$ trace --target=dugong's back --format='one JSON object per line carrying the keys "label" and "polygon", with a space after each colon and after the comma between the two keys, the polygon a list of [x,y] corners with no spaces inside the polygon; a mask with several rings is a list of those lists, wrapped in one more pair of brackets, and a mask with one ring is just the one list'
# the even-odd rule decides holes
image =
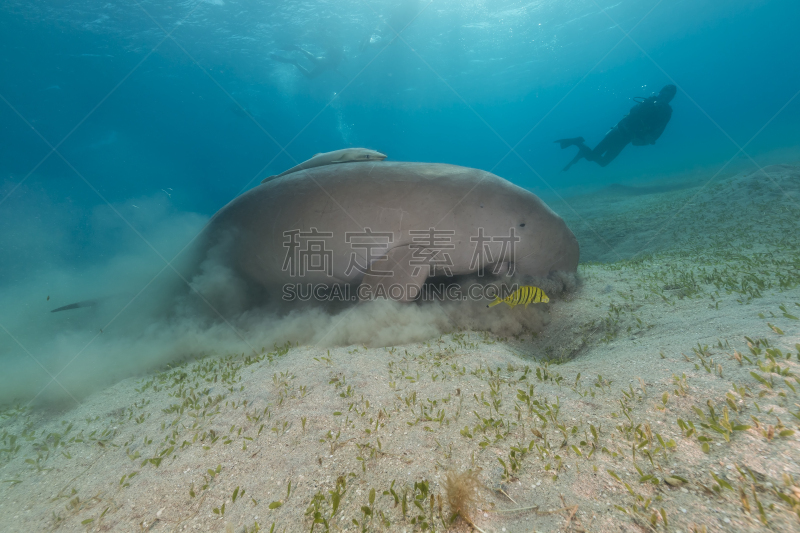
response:
{"label": "dugong's back", "polygon": [[[508,233],[510,226],[529,237],[529,245],[536,246],[524,261],[533,275],[546,275],[552,270],[576,271],[579,253],[576,239],[561,219],[534,195],[497,176],[480,170],[443,164],[380,162],[325,166],[287,175],[258,186],[230,202],[215,215],[209,227],[211,241],[227,241],[227,255],[230,265],[252,281],[267,286],[297,281],[297,269],[290,263],[299,261],[304,272],[304,282],[335,282],[358,283],[368,267],[365,246],[354,253],[353,243],[373,243],[373,258],[395,248],[413,247],[421,232],[431,229],[451,235],[453,274],[468,274],[474,247],[470,240],[481,229]],[[310,257],[298,255],[309,242],[323,245],[330,267],[327,271],[301,265]],[[303,237],[303,246],[296,246],[298,234]],[[365,228],[373,234],[366,237]]]}

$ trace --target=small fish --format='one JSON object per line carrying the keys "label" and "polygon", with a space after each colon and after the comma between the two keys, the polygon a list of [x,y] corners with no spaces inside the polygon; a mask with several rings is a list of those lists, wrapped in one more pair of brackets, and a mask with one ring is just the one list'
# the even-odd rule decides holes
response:
{"label": "small fish", "polygon": [[545,303],[549,302],[549,298],[540,288],[531,286],[522,286],[502,300],[498,297],[491,303],[486,306],[488,307],[492,307],[501,303],[506,303],[512,308],[517,305],[524,304],[526,308],[531,303]]}
{"label": "small fish", "polygon": [[69,310],[87,307],[92,307],[98,304],[98,300],[86,300],[64,306],[51,310],[51,313],[59,312]]}

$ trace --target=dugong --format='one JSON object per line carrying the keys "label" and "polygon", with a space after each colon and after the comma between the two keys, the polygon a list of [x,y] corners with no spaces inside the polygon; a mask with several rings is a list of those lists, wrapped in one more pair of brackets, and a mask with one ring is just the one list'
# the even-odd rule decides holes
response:
{"label": "dugong", "polygon": [[483,170],[443,164],[396,162],[378,162],[355,165],[330,165],[311,168],[295,176],[274,179],[252,189],[231,201],[213,216],[203,237],[208,253],[253,286],[265,289],[270,298],[279,298],[287,285],[302,283],[353,286],[361,300],[382,292],[397,301],[414,301],[428,277],[469,275],[483,272],[501,276],[512,271],[515,275],[544,277],[556,271],[576,272],[579,258],[578,241],[562,219],[532,193]]}
{"label": "dugong", "polygon": [[315,154],[312,158],[301,163],[278,175],[269,176],[261,181],[262,184],[272,180],[298,171],[317,167],[337,163],[375,161],[382,161],[388,156],[376,151],[364,148],[348,148],[330,152]]}

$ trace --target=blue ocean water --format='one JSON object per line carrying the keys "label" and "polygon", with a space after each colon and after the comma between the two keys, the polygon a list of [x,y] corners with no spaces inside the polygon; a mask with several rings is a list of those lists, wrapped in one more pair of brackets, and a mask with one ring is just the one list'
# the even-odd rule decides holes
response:
{"label": "blue ocean water", "polygon": [[[237,195],[314,154],[357,145],[379,150],[393,160],[449,163],[488,170],[544,197],[559,214],[567,210],[562,199],[615,185],[703,181],[714,174],[797,160],[800,117],[800,43],[795,36],[800,4],[791,0],[670,1],[656,0],[474,1],[436,0],[342,1],[80,1],[34,2],[7,0],[0,6],[0,45],[3,59],[0,80],[0,286],[7,296],[2,318],[24,346],[40,335],[21,318],[53,307],[83,298],[94,281],[102,279],[103,293],[113,292],[114,280],[102,277],[107,267],[142,286],[197,234],[205,220]],[[561,150],[553,140],[583,135],[591,147],[635,105],[633,97],[648,97],[670,82],[678,87],[672,119],[654,146],[629,146],[605,169],[583,160],[568,172],[560,170],[574,156],[574,148]],[[312,77],[286,59],[293,58],[307,70],[312,66],[300,49],[336,64]]]}
{"label": "blue ocean water", "polygon": [[[102,202],[60,157],[49,154],[48,142],[111,203],[170,188],[176,208],[211,214],[246,187],[316,153],[348,146],[366,146],[386,152],[392,160],[445,162],[490,170],[535,192],[564,191],[643,176],[662,176],[725,163],[766,124],[800,88],[800,73],[795,64],[800,45],[793,35],[800,8],[795,1],[666,2],[642,1],[457,2],[416,0],[376,2],[252,2],[248,1],[114,2],[84,0],[61,2],[4,2],[1,18],[3,67],[0,151],[5,195],[36,167],[22,188],[48,190],[53,197],[71,197],[74,208],[84,209]],[[552,144],[553,139],[582,135],[592,145],[630,109],[633,96],[647,96],[671,81],[680,87],[672,121],[656,146],[628,150],[606,170],[585,163],[565,174],[559,171],[570,157]],[[752,157],[797,145],[800,102],[792,101],[746,147]],[[308,80],[292,65],[271,60],[269,55],[295,45],[321,56],[335,49],[344,56],[337,69]],[[19,202],[13,194],[3,202]]]}

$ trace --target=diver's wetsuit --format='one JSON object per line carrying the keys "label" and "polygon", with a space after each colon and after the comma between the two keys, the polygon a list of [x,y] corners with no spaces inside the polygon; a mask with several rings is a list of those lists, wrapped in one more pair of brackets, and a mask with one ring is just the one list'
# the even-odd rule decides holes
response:
{"label": "diver's wetsuit", "polygon": [[602,167],[606,166],[630,143],[638,146],[653,144],[660,137],[671,117],[672,109],[669,103],[674,96],[676,89],[674,85],[666,85],[659,94],[645,99],[632,108],[629,113],[615,126],[611,129],[594,149],[590,149],[585,143],[582,137],[558,140],[562,148],[570,146],[578,146],[579,152],[563,170],[567,170],[578,161],[582,159],[595,162]]}

